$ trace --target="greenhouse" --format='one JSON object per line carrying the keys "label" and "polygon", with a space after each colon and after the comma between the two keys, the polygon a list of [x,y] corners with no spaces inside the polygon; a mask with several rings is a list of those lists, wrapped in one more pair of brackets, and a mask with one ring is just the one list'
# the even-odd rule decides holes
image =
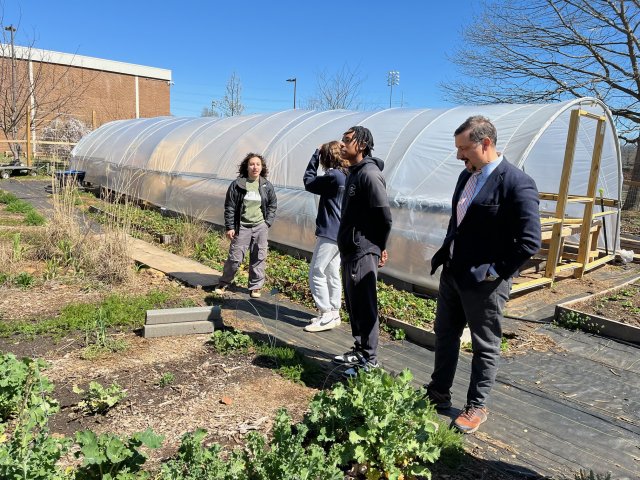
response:
{"label": "greenhouse", "polygon": [[[585,195],[591,179],[597,182],[598,195],[609,200],[595,207],[615,214],[603,216],[604,227],[599,235],[598,243],[607,245],[608,254],[619,245],[618,201],[620,196],[622,181],[619,146],[614,123],[606,106],[594,98],[583,98],[561,103],[545,104],[504,104],[436,109],[392,109],[370,112],[337,110],[323,111],[290,110],[272,113],[220,118],[187,118],[165,117],[117,121],[106,124],[84,137],[72,152],[72,169],[85,171],[85,182],[122,193],[172,211],[192,216],[217,225],[223,225],[223,205],[227,187],[237,175],[238,164],[249,151],[265,155],[269,171],[269,178],[276,188],[278,199],[277,218],[270,231],[270,241],[307,252],[313,251],[317,198],[303,189],[302,176],[311,155],[320,144],[339,138],[352,125],[363,125],[372,131],[375,143],[374,155],[385,161],[384,173],[393,216],[393,227],[388,246],[389,260],[383,271],[388,276],[430,290],[437,290],[438,277],[429,275],[430,259],[444,238],[451,209],[452,192],[463,165],[456,157],[453,132],[468,116],[480,114],[492,119],[498,130],[498,148],[510,162],[534,177],[540,192],[558,193],[565,189],[570,195]],[[557,197],[542,196],[540,213],[556,211]],[[576,126],[573,139],[569,143],[572,112],[577,110],[588,113]],[[583,205],[570,203],[564,211],[568,218],[582,216]],[[573,151],[570,176],[562,175],[568,143]],[[599,170],[592,168],[594,151],[602,150]]]}

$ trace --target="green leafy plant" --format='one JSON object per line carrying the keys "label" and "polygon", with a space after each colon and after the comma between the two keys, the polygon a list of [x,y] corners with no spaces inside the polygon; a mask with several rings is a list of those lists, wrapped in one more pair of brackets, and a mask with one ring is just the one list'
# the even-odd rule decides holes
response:
{"label": "green leafy plant", "polygon": [[83,399],[78,404],[79,408],[90,414],[104,414],[110,409],[127,396],[127,391],[121,387],[116,383],[114,383],[108,387],[103,387],[99,382],[91,381],[88,390],[86,391],[74,385],[73,388],[74,393],[82,395]]}
{"label": "green leafy plant", "polygon": [[[53,384],[39,371],[45,366],[41,360],[16,359],[12,354],[0,355],[0,407],[2,411],[2,418],[0,422],[0,479],[58,480],[65,477],[56,465],[59,460],[68,450],[70,442],[66,438],[53,437],[49,434],[48,419],[59,410],[58,405],[49,395],[53,389]],[[3,423],[8,417],[14,417],[14,421]]]}
{"label": "green leafy plant", "polygon": [[22,272],[15,276],[13,280],[16,285],[23,288],[27,288],[33,285],[35,281],[34,277],[30,274],[26,272]]}
{"label": "green leafy plant", "polygon": [[194,432],[186,433],[183,437],[177,455],[162,465],[158,480],[248,480],[245,463],[240,452],[236,449],[228,455],[226,460],[222,458],[220,445],[214,444],[205,448],[202,443],[207,434],[206,430],[199,429]]}
{"label": "green leafy plant", "polygon": [[570,330],[581,330],[593,333],[599,333],[600,329],[605,328],[589,320],[592,320],[588,315],[572,310],[565,310],[560,313],[554,323],[554,325],[566,328]]}
{"label": "green leafy plant", "polygon": [[383,331],[387,332],[393,340],[406,340],[406,332],[401,328],[397,328],[391,327],[387,322],[381,322],[380,327]]}
{"label": "green leafy plant", "polygon": [[45,217],[36,211],[33,210],[26,213],[24,221],[26,225],[33,226],[40,226],[46,223]]}
{"label": "green leafy plant", "polygon": [[291,419],[286,410],[280,409],[276,415],[273,430],[273,438],[268,446],[264,436],[256,432],[250,432],[247,436],[247,440],[243,458],[245,462],[248,478],[258,480],[286,480],[293,479],[326,480],[340,480],[344,479],[344,474],[336,465],[338,458],[333,452],[327,455],[324,449],[315,444],[305,445],[305,439],[309,428],[303,424],[299,424],[292,428]]}
{"label": "green leafy plant", "polygon": [[233,329],[228,329],[226,330],[216,330],[211,336],[209,342],[217,352],[225,355],[238,352],[245,352],[254,344],[248,335]]}
{"label": "green leafy plant", "polygon": [[283,377],[296,383],[313,384],[316,380],[321,371],[316,363],[309,361],[306,357],[296,350],[290,347],[284,346],[276,346],[265,343],[259,343],[255,346],[259,354],[256,360],[269,363],[274,366],[277,373]]}
{"label": "green leafy plant", "polygon": [[4,422],[18,413],[23,408],[39,408],[44,412],[52,412],[57,410],[57,402],[49,395],[53,390],[53,384],[40,372],[46,368],[45,362],[41,360],[32,360],[28,358],[18,359],[11,353],[0,354],[0,422]]}
{"label": "green leafy plant", "polygon": [[171,372],[166,372],[161,375],[161,376],[157,383],[157,385],[163,388],[170,385],[174,383],[175,379],[175,375]]}
{"label": "green leafy plant", "polygon": [[410,385],[413,377],[409,370],[405,370],[395,377],[378,368],[366,373],[361,371],[355,379],[349,379],[347,385],[337,384],[331,392],[321,392],[314,397],[304,422],[310,429],[311,438],[338,456],[342,465],[357,464],[360,469],[366,469],[368,478],[384,478],[397,479],[408,476],[430,475],[427,465],[438,459],[442,447],[434,442],[434,434],[440,428],[446,428],[439,421],[432,406],[428,403],[422,390],[417,390]]}
{"label": "green leafy plant", "polygon": [[83,431],[76,433],[76,441],[80,447],[80,451],[76,452],[76,458],[83,458],[82,464],[75,473],[74,480],[131,480],[148,478],[148,474],[140,470],[148,457],[141,447],[145,447],[154,449],[161,447],[164,437],[154,433],[150,428],[145,431],[135,433],[129,438],[122,439],[114,434],[105,434],[97,435],[91,431]]}

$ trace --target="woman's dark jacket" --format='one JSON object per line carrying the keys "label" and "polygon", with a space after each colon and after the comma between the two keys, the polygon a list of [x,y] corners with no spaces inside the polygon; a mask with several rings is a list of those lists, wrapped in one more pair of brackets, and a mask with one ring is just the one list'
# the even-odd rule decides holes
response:
{"label": "woman's dark jacket", "polygon": [[324,237],[336,242],[340,222],[342,201],[346,176],[344,172],[338,169],[328,169],[323,176],[317,174],[319,163],[319,152],[317,149],[311,158],[304,174],[303,179],[306,190],[315,194],[320,195],[316,220],[316,228],[315,235],[318,237]]}
{"label": "woman's dark jacket", "polygon": [[[247,177],[239,177],[232,182],[227,191],[225,201],[224,211],[225,231],[234,230],[239,233],[244,198],[247,192],[246,187]],[[261,175],[259,178],[259,193],[261,197],[261,209],[264,220],[269,228],[275,219],[277,206],[277,200],[274,188],[272,184]]]}

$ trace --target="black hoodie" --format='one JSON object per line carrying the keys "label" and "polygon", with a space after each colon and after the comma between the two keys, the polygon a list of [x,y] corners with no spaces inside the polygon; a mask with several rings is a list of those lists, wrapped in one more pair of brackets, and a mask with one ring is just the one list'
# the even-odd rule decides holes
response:
{"label": "black hoodie", "polygon": [[386,249],[386,243],[391,229],[392,221],[385,181],[382,172],[385,163],[377,158],[367,156],[361,161],[349,168],[349,174],[346,181],[342,207],[342,215],[337,239],[342,261],[351,261],[356,260],[367,254],[374,254],[380,256],[382,251]]}

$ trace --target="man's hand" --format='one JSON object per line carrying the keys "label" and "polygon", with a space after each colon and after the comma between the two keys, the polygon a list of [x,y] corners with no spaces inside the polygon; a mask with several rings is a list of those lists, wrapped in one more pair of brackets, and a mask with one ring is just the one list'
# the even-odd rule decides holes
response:
{"label": "man's hand", "polygon": [[381,254],[378,265],[379,269],[380,268],[384,267],[385,264],[388,259],[388,254],[386,250],[382,250]]}
{"label": "man's hand", "polygon": [[227,230],[225,234],[229,240],[233,240],[233,239],[235,236],[235,230],[233,229]]}

